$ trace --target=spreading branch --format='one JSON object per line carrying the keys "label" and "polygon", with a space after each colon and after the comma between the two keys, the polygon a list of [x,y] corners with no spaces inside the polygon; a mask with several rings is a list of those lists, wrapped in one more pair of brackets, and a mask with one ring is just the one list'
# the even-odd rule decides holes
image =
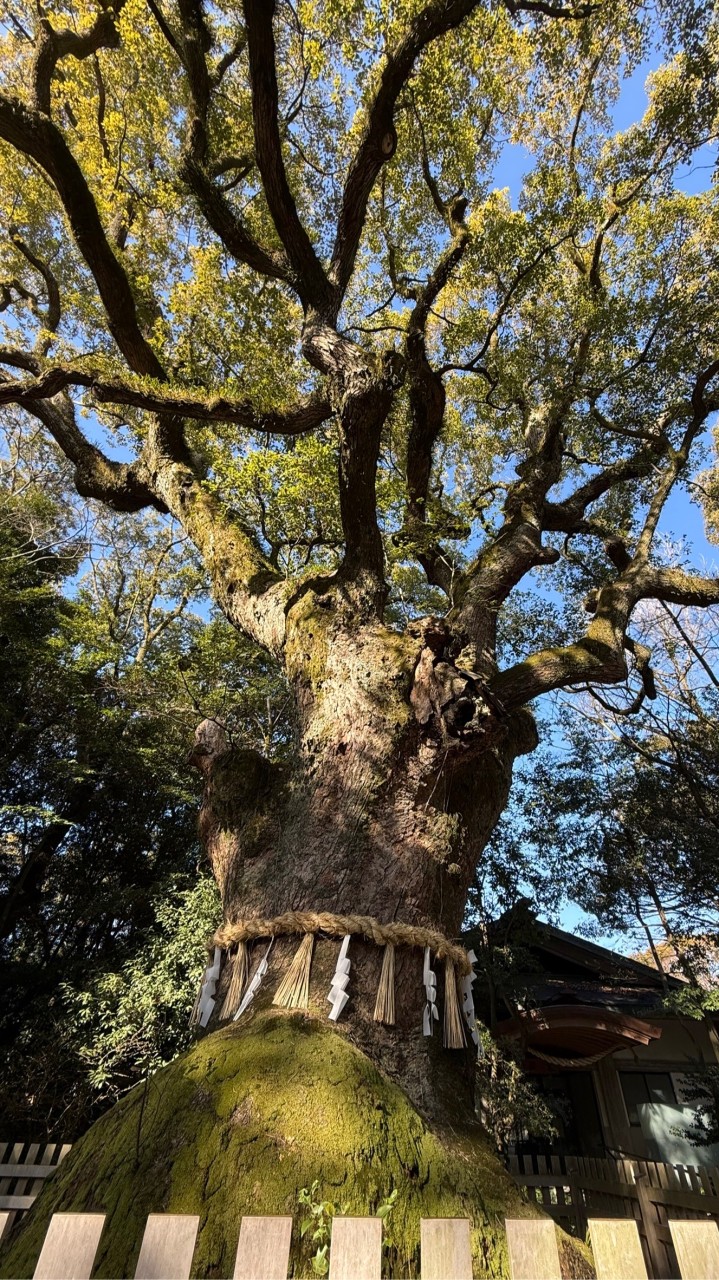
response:
{"label": "spreading branch", "polygon": [[87,31],[80,33],[68,28],[56,31],[42,11],[39,19],[32,73],[33,103],[38,111],[48,116],[51,112],[51,84],[58,62],[68,55],[81,60],[93,55],[101,48],[115,48],[119,46],[119,35],[116,25],[116,18],[124,5],[124,0],[116,0],[112,6],[102,8],[91,27]]}
{"label": "spreading branch", "polygon": [[165,381],[163,368],[140,327],[134,296],[126,274],[110,245],[89,187],[80,167],[58,127],[40,112],[31,110],[16,98],[2,95],[0,99],[0,137],[39,165],[54,184],[68,219],[77,247],[93,275],[105,309],[111,334],[134,373]]}
{"label": "spreading branch", "polygon": [[478,0],[432,0],[413,19],[404,36],[386,58],[379,79],[379,83],[366,111],[366,120],[360,141],[350,166],[345,184],[329,272],[329,277],[336,289],[337,306],[343,297],[352,274],[365,222],[369,197],[382,168],[394,155],[397,141],[394,119],[395,106],[418,57],[430,43],[457,27],[478,5]]}
{"label": "spreading branch", "polygon": [[465,224],[466,201],[459,197],[447,203],[441,200],[438,188],[428,169],[436,207],[441,210],[450,230],[451,240],[425,285],[419,293],[409,321],[406,344],[407,377],[411,422],[407,451],[406,477],[407,495],[407,531],[410,538],[419,536],[418,558],[430,582],[439,586],[451,597],[454,573],[451,556],[437,543],[429,544],[423,536],[427,518],[427,504],[435,448],[444,424],[446,393],[441,373],[432,368],[426,349],[426,327],[432,306],[463,257],[469,242],[469,231]]}
{"label": "spreading branch", "polygon": [[142,461],[126,464],[109,459],[97,446],[90,442],[77,425],[72,404],[65,396],[52,400],[39,400],[26,407],[31,414],[43,424],[65,455],[74,466],[74,481],[78,494],[104,503],[119,512],[132,513],[151,507],[163,512],[168,509],[151,487],[147,473]]}
{"label": "spreading branch", "polygon": [[[260,411],[250,400],[227,398],[218,395],[201,398],[170,387],[149,389],[132,386],[120,379],[102,379],[84,371],[70,368],[52,367],[32,379],[0,381],[0,403],[16,403],[26,406],[51,397],[71,386],[90,389],[96,401],[135,407],[151,413],[170,414],[199,421],[228,422],[256,431],[279,435],[296,436],[315,429],[332,415],[332,407],[321,393],[287,409]],[[0,364],[5,359],[0,349]],[[11,358],[4,363],[16,363]]]}
{"label": "spreading branch", "polygon": [[305,228],[300,219],[284,166],[279,120],[279,97],[276,69],[276,56],[273,23],[276,0],[245,0],[244,6],[252,97],[255,153],[266,199],[277,233],[286,251],[296,279],[298,291],[305,304],[323,314],[332,304],[332,290]]}

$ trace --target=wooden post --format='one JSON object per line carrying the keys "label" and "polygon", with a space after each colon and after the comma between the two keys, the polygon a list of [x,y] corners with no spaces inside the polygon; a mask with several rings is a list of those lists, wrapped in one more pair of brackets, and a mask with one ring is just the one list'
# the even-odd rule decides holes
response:
{"label": "wooden post", "polygon": [[631,1220],[613,1219],[589,1219],[590,1240],[598,1280],[647,1280],[647,1272],[636,1222]]}
{"label": "wooden post", "polygon": [[655,1277],[663,1277],[666,1272],[666,1255],[657,1231],[658,1220],[655,1206],[650,1193],[650,1185],[646,1162],[633,1160],[632,1164],[639,1208],[647,1244],[652,1272]]}
{"label": "wooden post", "polygon": [[420,1273],[423,1280],[472,1280],[472,1264],[470,1230],[470,1223],[468,1219],[422,1219],[420,1224],[421,1236],[421,1260]]}
{"label": "wooden post", "polygon": [[135,1280],[188,1280],[190,1273],[199,1220],[199,1215],[152,1214],[148,1217],[135,1273]]}
{"label": "wooden post", "polygon": [[346,1217],[338,1216],[333,1218],[330,1251],[329,1280],[381,1280],[382,1220],[377,1217]]}
{"label": "wooden post", "polygon": [[517,1220],[507,1219],[505,1223],[509,1255],[511,1280],[561,1280],[561,1275],[554,1222],[546,1220],[521,1219]]}
{"label": "wooden post", "polygon": [[105,1219],[105,1214],[57,1213],[52,1216],[34,1273],[34,1280],[89,1280]]}
{"label": "wooden post", "polygon": [[719,1229],[714,1221],[704,1220],[670,1221],[669,1226],[680,1269],[682,1280],[719,1280]]}
{"label": "wooden post", "polygon": [[233,1280],[287,1280],[292,1223],[292,1217],[243,1217],[241,1226]]}

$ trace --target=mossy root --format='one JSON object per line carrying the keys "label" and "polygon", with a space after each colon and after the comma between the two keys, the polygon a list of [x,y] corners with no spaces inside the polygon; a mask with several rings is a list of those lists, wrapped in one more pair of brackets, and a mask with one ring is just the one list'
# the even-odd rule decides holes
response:
{"label": "mossy root", "polygon": [[[198,1042],[189,1052],[156,1074],[146,1086],[139,1086],[105,1115],[78,1141],[21,1225],[10,1236],[0,1262],[0,1276],[32,1277],[51,1213],[62,1211],[104,1212],[107,1217],[94,1272],[95,1277],[132,1277],[146,1218],[150,1212],[195,1213],[201,1215],[192,1275],[206,1278],[232,1275],[242,1214],[290,1214],[295,1218],[290,1275],[311,1274],[309,1242],[299,1238],[298,1191],[318,1180],[324,1197],[351,1214],[371,1215],[395,1188],[399,1192],[386,1228],[390,1243],[384,1266],[394,1277],[419,1275],[420,1217],[469,1217],[476,1274],[501,1277],[508,1274],[503,1218],[537,1214],[524,1200],[477,1126],[443,1135],[429,1128],[403,1093],[336,1030],[308,1015],[274,1010],[256,1014],[242,1029],[230,1025]],[[586,1249],[565,1237],[561,1254],[566,1275],[591,1276]]]}

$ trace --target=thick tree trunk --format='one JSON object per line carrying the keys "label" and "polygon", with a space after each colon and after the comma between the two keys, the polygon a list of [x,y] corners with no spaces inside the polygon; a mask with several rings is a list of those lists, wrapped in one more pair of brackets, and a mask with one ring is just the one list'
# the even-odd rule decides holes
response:
{"label": "thick tree trunk", "polygon": [[[382,1272],[396,1277],[418,1274],[421,1217],[469,1217],[476,1274],[508,1275],[503,1218],[537,1214],[519,1195],[478,1121],[472,1105],[473,1052],[444,1049],[439,1029],[431,1040],[422,1035],[422,952],[397,947],[397,1024],[389,1028],[372,1020],[382,956],[374,943],[352,938],[350,1000],[338,1025],[329,1021],[326,998],[338,953],[337,939],[317,938],[307,1012],[272,1008],[273,995],[298,939],[276,939],[262,988],[239,1021],[217,1028],[97,1122],[75,1148],[10,1243],[0,1274],[31,1276],[50,1213],[71,1210],[108,1213],[96,1275],[132,1276],[146,1214],[164,1211],[199,1214],[200,1223],[193,1275],[231,1275],[242,1214],[291,1214],[299,1223],[301,1188],[351,1214],[374,1214],[386,1198],[397,1193]],[[225,920],[276,915],[291,909],[322,910],[433,927],[456,939],[474,866],[507,799],[514,757],[535,744],[533,725],[521,715],[505,718],[474,677],[451,657],[451,638],[443,625],[427,619],[403,637],[373,623],[354,634],[344,626],[337,600],[309,589],[291,608],[287,658],[299,710],[298,754],[293,766],[274,766],[257,754],[232,745],[214,722],[200,726],[192,758],[204,775],[201,833],[221,891]],[[583,1247],[563,1239],[564,1275],[591,1275]],[[311,1275],[311,1244],[294,1229],[291,1275]],[[253,945],[252,965],[267,945],[261,940]]]}
{"label": "thick tree trunk", "polygon": [[[382,921],[433,927],[452,940],[459,936],[469,886],[483,849],[507,801],[514,758],[535,744],[533,725],[525,712],[504,720],[475,678],[450,658],[451,636],[443,624],[428,618],[401,636],[375,623],[353,632],[345,627],[335,599],[309,590],[294,607],[289,626],[288,669],[296,691],[300,722],[298,759],[294,766],[275,767],[256,753],[232,747],[215,724],[201,725],[192,759],[205,776],[200,829],[221,892],[225,921],[274,916],[293,910],[368,915]],[[452,1121],[472,1110],[471,1053],[441,1050],[441,1026],[430,1044],[422,1035],[422,951],[398,947],[396,958],[397,1025],[389,1029],[372,1019],[383,954],[373,943],[358,938],[351,943],[350,1001],[342,1015],[343,1032],[404,1088],[423,1114]],[[338,951],[336,939],[316,942],[312,973],[312,1008],[322,1018]],[[269,1002],[297,944],[298,938],[276,941],[256,1009]],[[443,995],[441,966],[437,966],[441,1006]],[[218,993],[222,996],[229,978],[224,974]],[[267,944],[256,943],[255,958]]]}

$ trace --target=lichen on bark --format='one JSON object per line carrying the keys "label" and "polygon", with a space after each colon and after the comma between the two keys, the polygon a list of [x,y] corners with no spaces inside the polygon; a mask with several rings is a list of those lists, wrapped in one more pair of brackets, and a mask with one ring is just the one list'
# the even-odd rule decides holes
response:
{"label": "lichen on bark", "polygon": [[[357,1215],[372,1215],[393,1189],[399,1193],[391,1222],[392,1249],[384,1261],[394,1277],[419,1276],[420,1217],[469,1217],[476,1275],[508,1276],[504,1218],[536,1216],[539,1210],[524,1201],[477,1124],[467,1123],[445,1131],[428,1126],[403,1092],[338,1030],[304,1013],[262,1011],[241,1027],[230,1026],[207,1037],[102,1117],[74,1147],[6,1247],[0,1266],[0,1276],[19,1278],[32,1275],[51,1213],[63,1211],[104,1212],[107,1216],[94,1273],[96,1278],[133,1276],[146,1217],[150,1212],[195,1213],[201,1217],[191,1275],[206,1278],[232,1275],[242,1215],[287,1214],[294,1216],[290,1276],[311,1275],[308,1247],[299,1240],[298,1191],[318,1179],[324,1196]],[[565,1237],[562,1250],[566,1276],[592,1276],[585,1247]]]}

